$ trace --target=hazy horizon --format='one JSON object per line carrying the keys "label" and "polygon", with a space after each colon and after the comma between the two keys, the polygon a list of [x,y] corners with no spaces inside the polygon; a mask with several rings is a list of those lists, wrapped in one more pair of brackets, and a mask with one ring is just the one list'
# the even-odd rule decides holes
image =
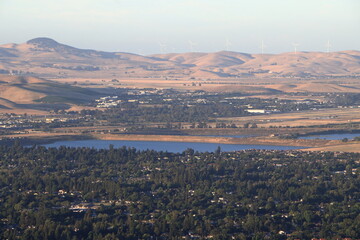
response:
{"label": "hazy horizon", "polygon": [[75,1],[65,0],[60,2],[40,0],[33,1],[17,0],[2,0],[0,4],[0,21],[7,24],[0,25],[1,37],[0,44],[13,43],[23,43],[31,39],[39,37],[47,37],[64,44],[84,49],[91,49],[115,52],[131,52],[145,55],[164,52],[215,52],[225,50],[255,54],[262,51],[260,44],[264,43],[264,53],[281,53],[294,51],[294,43],[298,44],[297,51],[310,51],[323,52],[327,51],[326,42],[330,41],[330,51],[360,50],[360,17],[358,13],[360,6],[360,1],[352,0],[285,1],[279,0],[267,1],[263,0],[249,1],[240,1],[230,0],[220,1],[204,0],[192,1],[188,0],[180,1],[166,0],[144,1],[108,0],[99,2],[91,0],[81,0]]}

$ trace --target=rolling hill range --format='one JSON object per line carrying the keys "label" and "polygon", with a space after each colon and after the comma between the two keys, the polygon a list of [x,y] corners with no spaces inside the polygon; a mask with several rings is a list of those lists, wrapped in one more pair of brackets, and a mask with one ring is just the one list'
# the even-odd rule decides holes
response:
{"label": "rolling hill range", "polygon": [[0,73],[11,74],[30,74],[46,78],[156,78],[164,76],[178,78],[194,78],[211,79],[231,77],[287,77],[291,76],[302,77],[351,76],[360,76],[360,51],[347,51],[326,53],[318,52],[306,52],[274,54],[250,54],[226,51],[211,53],[183,53],[159,54],[144,56],[130,53],[97,51],[80,49],[65,45],[48,38],[36,38],[22,44],[10,44],[0,45]]}
{"label": "rolling hill range", "polygon": [[0,108],[5,109],[35,109],[40,110],[61,109],[68,108],[69,105],[74,104],[88,103],[91,100],[99,96],[99,93],[90,89],[81,88],[55,82],[34,77],[13,76],[5,75],[0,75]]}

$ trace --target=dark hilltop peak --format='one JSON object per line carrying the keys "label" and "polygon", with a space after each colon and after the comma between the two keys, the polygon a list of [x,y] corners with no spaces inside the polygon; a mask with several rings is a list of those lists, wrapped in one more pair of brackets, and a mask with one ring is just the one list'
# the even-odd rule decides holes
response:
{"label": "dark hilltop peak", "polygon": [[50,38],[42,37],[38,37],[40,38],[35,38],[30,40],[25,43],[29,44],[34,45],[33,51],[34,51],[56,52],[62,55],[75,55],[79,57],[92,57],[113,58],[119,58],[116,54],[109,52],[96,51],[94,50],[80,49],[67,45],[58,42]]}
{"label": "dark hilltop peak", "polygon": [[27,40],[27,44],[29,44],[38,45],[39,47],[48,48],[54,48],[58,46],[59,44],[59,43],[52,39],[44,37],[39,37],[41,38],[35,38],[28,41]]}

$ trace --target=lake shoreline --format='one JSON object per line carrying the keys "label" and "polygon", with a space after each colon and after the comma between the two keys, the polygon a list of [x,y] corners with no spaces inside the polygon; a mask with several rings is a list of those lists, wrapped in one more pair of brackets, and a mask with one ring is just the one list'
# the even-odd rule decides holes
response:
{"label": "lake shoreline", "polygon": [[102,140],[115,140],[138,141],[146,141],[177,142],[183,142],[206,143],[211,143],[241,145],[266,145],[283,146],[306,147],[323,147],[335,142],[331,140],[327,140],[317,139],[313,140],[293,139],[280,139],[272,137],[248,137],[240,138],[236,137],[206,136],[189,136],[167,135],[140,135],[110,134],[94,134],[92,135],[95,139]]}
{"label": "lake shoreline", "polygon": [[237,137],[205,136],[177,135],[150,135],[128,134],[75,134],[53,133],[36,133],[32,134],[23,134],[2,136],[1,144],[12,145],[15,141],[19,141],[23,145],[28,145],[26,146],[54,143],[60,141],[96,140],[128,141],[162,142],[196,143],[211,143],[216,144],[239,145],[253,145],[274,146],[278,146],[301,147],[305,150],[318,149],[331,149],[331,146],[338,146],[342,144],[341,141],[337,140],[311,139],[312,140],[304,139],[281,139],[274,137],[266,137],[262,136],[256,137],[247,137],[241,138]]}

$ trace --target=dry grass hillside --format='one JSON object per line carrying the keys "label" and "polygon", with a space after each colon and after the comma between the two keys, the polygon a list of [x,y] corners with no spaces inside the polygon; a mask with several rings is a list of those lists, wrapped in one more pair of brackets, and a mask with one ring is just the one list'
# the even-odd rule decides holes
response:
{"label": "dry grass hillside", "polygon": [[336,76],[347,75],[351,76],[360,74],[360,51],[348,51],[328,53],[314,52],[300,52],[296,54],[292,53],[274,54],[248,54],[222,51],[222,52],[213,53],[191,54],[187,53],[181,54],[176,54],[154,55],[159,59],[165,59],[169,61],[189,65],[196,73],[198,70],[209,71],[217,73],[226,74],[230,77],[239,76],[315,76]]}
{"label": "dry grass hillside", "polygon": [[275,54],[249,54],[226,51],[211,53],[185,53],[157,54],[149,56],[143,56],[135,54],[119,52],[107,52],[74,48],[47,38],[36,38],[22,44],[10,44],[0,45],[0,73],[31,74],[47,78],[123,78],[157,78],[165,76],[175,78],[196,78],[209,79],[247,77],[279,77],[297,76],[301,77],[322,76],[360,76],[360,51],[347,51],[327,53],[317,52],[306,52]]}
{"label": "dry grass hillside", "polygon": [[73,104],[86,103],[98,95],[97,93],[91,90],[70,86],[68,85],[33,77],[25,77],[4,75],[0,75],[0,108],[7,109],[40,109],[59,108],[66,107],[66,104]]}

